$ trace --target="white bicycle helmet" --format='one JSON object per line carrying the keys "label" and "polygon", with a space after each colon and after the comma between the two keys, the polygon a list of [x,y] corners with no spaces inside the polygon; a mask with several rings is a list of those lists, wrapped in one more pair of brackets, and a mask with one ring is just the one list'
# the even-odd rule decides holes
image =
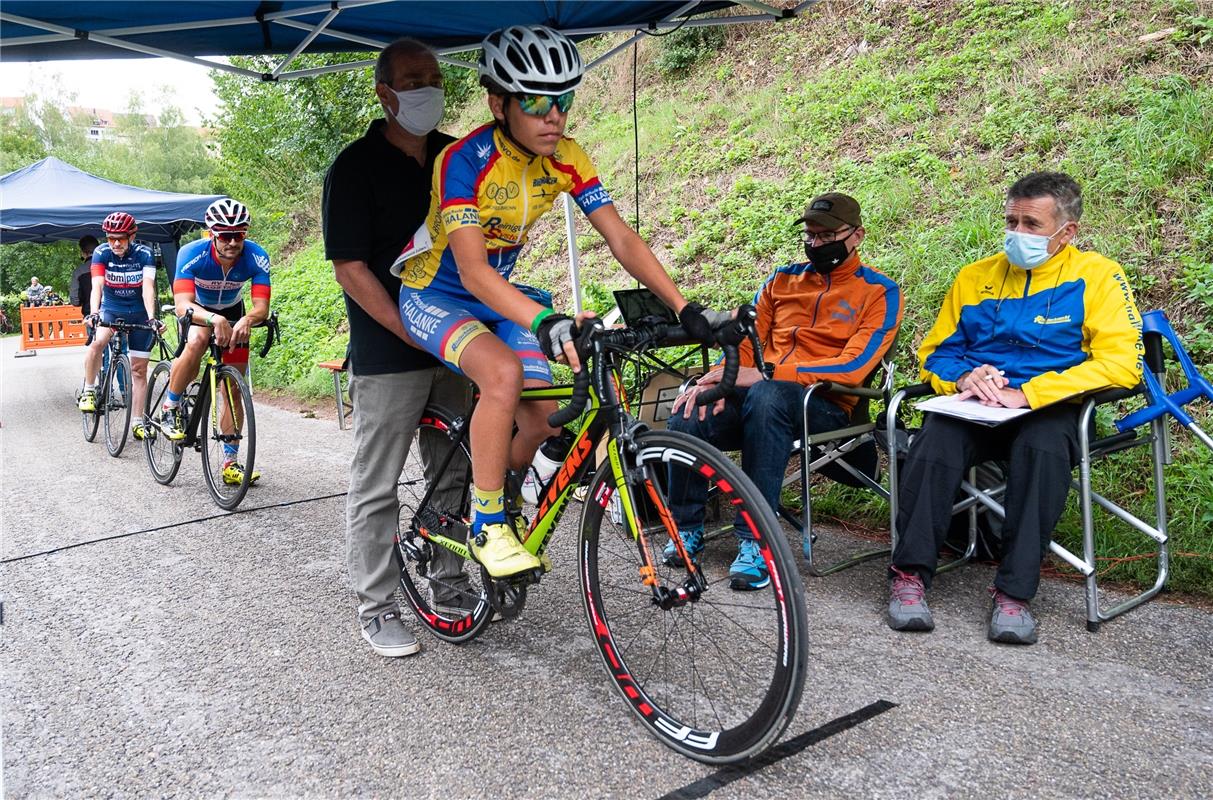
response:
{"label": "white bicycle helmet", "polygon": [[481,83],[489,88],[499,88],[509,93],[525,93],[557,96],[578,88],[582,81],[584,67],[576,45],[564,35],[545,26],[538,25],[530,27],[513,26],[492,32],[483,41],[478,67]]}
{"label": "white bicycle helmet", "polygon": [[226,230],[247,228],[250,222],[250,212],[245,205],[231,198],[221,198],[210,205],[207,209],[204,216],[204,222],[207,228],[213,230]]}

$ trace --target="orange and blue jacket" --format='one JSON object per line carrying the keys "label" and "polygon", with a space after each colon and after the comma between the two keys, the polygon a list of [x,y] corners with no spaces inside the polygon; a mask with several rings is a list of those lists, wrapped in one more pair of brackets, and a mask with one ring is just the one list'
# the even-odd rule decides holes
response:
{"label": "orange and blue jacket", "polygon": [[919,349],[920,377],[941,394],[956,393],[956,381],[977,366],[989,364],[1002,370],[1011,387],[1022,391],[1033,409],[1099,389],[1116,387],[1131,388],[1141,380],[1141,318],[1122,267],[1098,253],[1081,251],[1069,244],[1046,262],[1030,271],[1011,265],[1003,252],[968,265],[960,271],[943,303],[938,318]]}
{"label": "orange and blue jacket", "polygon": [[[818,274],[808,263],[795,263],[779,268],[768,278],[753,300],[758,312],[757,327],[765,361],[775,364],[773,379],[807,384],[825,380],[860,386],[894,342],[903,314],[902,298],[898,284],[878,270],[862,264],[857,251],[829,274]],[[858,401],[852,396],[824,395],[849,413]],[[742,366],[755,367],[752,348],[747,341],[741,346]]]}

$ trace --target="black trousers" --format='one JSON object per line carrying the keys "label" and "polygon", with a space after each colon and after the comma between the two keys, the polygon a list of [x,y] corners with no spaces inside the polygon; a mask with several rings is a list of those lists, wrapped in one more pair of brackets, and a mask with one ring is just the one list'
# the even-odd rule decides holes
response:
{"label": "black trousers", "polygon": [[1063,512],[1073,469],[1078,461],[1078,404],[1058,404],[992,428],[936,414],[928,414],[922,432],[915,438],[900,474],[897,525],[899,539],[891,561],[900,571],[917,573],[929,589],[952,516],[952,507],[962,480],[971,466],[990,460],[1008,461],[1007,488],[1003,503],[1007,515],[1002,530],[1002,553],[994,586],[1012,597],[1026,601],[1034,597],[1039,585],[1041,563],[1047,551],[1055,525]]}

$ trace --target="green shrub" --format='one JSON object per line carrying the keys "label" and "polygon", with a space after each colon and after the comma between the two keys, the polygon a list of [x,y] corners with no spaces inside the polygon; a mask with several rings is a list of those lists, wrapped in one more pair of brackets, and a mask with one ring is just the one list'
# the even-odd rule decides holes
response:
{"label": "green shrub", "polygon": [[725,34],[722,27],[686,27],[675,30],[660,37],[660,54],[657,60],[658,69],[663,75],[674,76],[685,74],[695,65],[715,55],[725,43]]}

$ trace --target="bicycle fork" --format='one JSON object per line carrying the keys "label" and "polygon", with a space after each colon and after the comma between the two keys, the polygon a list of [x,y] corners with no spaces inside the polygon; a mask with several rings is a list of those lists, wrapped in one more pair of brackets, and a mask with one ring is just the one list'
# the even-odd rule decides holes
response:
{"label": "bicycle fork", "polygon": [[[641,561],[639,576],[642,584],[650,588],[653,603],[666,611],[698,600],[707,588],[703,574],[686,549],[666,500],[649,468],[642,465],[629,466],[624,450],[632,443],[631,435],[618,438],[613,437],[608,440],[608,454],[616,489],[616,495],[626,524],[632,532],[637,545]],[[651,534],[662,529],[672,542],[687,572],[687,579],[679,586],[664,586],[657,577]],[[638,504],[642,499],[633,495],[632,489],[643,487],[644,498],[655,510],[662,526],[647,531],[641,519]]]}

